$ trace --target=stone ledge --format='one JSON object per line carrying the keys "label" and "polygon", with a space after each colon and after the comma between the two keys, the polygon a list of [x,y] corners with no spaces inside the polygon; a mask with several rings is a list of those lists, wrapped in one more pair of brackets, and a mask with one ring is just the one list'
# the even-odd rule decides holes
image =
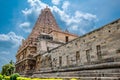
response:
{"label": "stone ledge", "polygon": [[67,68],[52,68],[50,71],[50,68],[47,72],[43,67],[42,71],[38,71],[41,73],[45,73],[58,72],[64,72],[69,71],[67,72],[72,71],[77,71],[90,70],[104,69],[110,69],[114,68],[112,69],[116,68],[120,68],[120,62],[111,62],[109,63],[105,63],[92,65],[79,66],[75,67]]}
{"label": "stone ledge", "polygon": [[26,60],[36,60],[33,58],[24,58],[24,59],[18,62],[16,62],[16,64],[14,65],[16,65]]}

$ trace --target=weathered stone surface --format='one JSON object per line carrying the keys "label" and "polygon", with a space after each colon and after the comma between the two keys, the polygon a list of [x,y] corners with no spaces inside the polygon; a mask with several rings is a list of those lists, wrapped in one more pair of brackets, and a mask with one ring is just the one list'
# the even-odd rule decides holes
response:
{"label": "weathered stone surface", "polygon": [[[24,41],[23,39],[23,43],[18,52],[16,56],[17,57],[16,68],[16,72],[22,73],[25,75],[31,75],[34,77],[120,77],[120,19],[117,20],[104,26],[99,29],[93,31],[82,36],[78,37],[68,32],[63,32],[58,26],[49,8],[45,8],[42,12],[32,32],[29,37]],[[26,69],[22,70],[24,66],[25,68]]]}
{"label": "weathered stone surface", "polygon": [[[45,52],[41,55],[35,56],[37,57],[41,56],[43,61],[41,62],[46,62],[46,56],[50,56],[51,57],[51,61],[45,64],[42,64],[41,70],[38,73],[34,72],[33,76],[40,77],[45,77],[49,76],[56,77],[93,77],[120,77],[119,71],[120,63],[120,54],[119,56],[120,50],[120,38],[119,36],[120,32],[120,28],[118,30],[118,28],[120,25],[120,20],[116,20],[117,23],[111,23],[101,28],[89,33],[69,42],[58,47],[54,48],[48,52]],[[48,69],[50,70],[46,69],[46,65],[50,63],[51,63],[52,62],[51,68],[50,66],[47,66]],[[79,53],[79,57],[78,55]],[[59,75],[56,75],[57,74]]]}

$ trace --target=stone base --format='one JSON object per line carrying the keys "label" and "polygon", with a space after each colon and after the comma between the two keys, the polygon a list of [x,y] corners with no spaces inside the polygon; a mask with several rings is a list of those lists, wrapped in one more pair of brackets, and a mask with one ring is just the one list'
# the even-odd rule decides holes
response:
{"label": "stone base", "polygon": [[65,71],[59,72],[48,72],[50,73],[46,72],[45,73],[43,72],[38,72],[33,74],[32,77],[48,78],[54,78],[52,77],[56,78],[60,77],[61,78],[74,78],[72,77],[77,78],[81,78],[83,80],[120,80],[120,69],[102,69],[98,70],[90,70],[76,71],[67,71],[63,72]]}
{"label": "stone base", "polygon": [[74,78],[72,77],[77,78],[81,78],[83,80],[113,80],[111,79],[116,80],[120,80],[120,62],[114,62],[110,63],[105,63],[93,65],[78,66],[72,67],[63,67],[55,68],[51,68],[51,70],[47,70],[43,68],[44,69],[38,72],[34,72],[32,76],[33,77],[48,78],[59,78],[57,77],[64,78]]}

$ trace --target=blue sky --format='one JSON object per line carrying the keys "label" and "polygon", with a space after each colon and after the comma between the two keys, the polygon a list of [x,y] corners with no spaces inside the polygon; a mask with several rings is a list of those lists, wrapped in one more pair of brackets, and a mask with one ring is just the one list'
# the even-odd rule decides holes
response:
{"label": "blue sky", "polygon": [[120,0],[0,0],[0,16],[1,14],[0,21],[0,68],[1,70],[1,65],[8,63],[8,61],[13,60],[15,61],[15,55],[17,51],[20,44],[21,44],[21,40],[26,38],[30,33],[40,13],[41,9],[45,8],[47,6],[50,8],[55,17],[60,28],[64,30],[68,29],[71,33],[76,33],[74,34],[82,35],[100,27],[119,18],[120,18]]}

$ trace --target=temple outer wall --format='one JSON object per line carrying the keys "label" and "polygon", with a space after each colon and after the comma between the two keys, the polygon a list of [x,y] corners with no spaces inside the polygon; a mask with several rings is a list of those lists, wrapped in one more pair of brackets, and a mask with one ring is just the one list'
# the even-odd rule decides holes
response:
{"label": "temple outer wall", "polygon": [[[98,29],[80,37],[69,42],[53,49],[48,52],[46,52],[39,56],[43,57],[41,58],[44,59],[47,57],[45,56],[50,56],[51,58],[52,65],[50,66],[46,66],[47,64],[42,65],[42,67],[37,66],[41,69],[39,73],[47,71],[50,69],[52,74],[52,69],[58,71],[63,70],[63,71],[68,68],[72,67],[74,72],[75,67],[86,66],[92,65],[93,66],[92,70],[94,67],[94,65],[106,64],[102,67],[100,68],[105,69],[103,68],[107,66],[108,70],[110,68],[108,64],[106,63],[108,63],[112,65],[114,64],[111,64],[115,62],[117,66],[111,68],[114,68],[111,70],[115,71],[113,70],[117,68],[118,68],[120,59],[120,26],[120,20],[116,20],[118,21],[115,21],[102,27],[103,28]],[[39,57],[38,55],[37,57]],[[117,64],[116,62],[118,62]],[[39,74],[38,72],[37,74]],[[44,67],[45,66],[47,67]],[[86,70],[87,72],[87,69]],[[109,73],[109,70],[108,71]]]}
{"label": "temple outer wall", "polygon": [[[113,23],[108,24],[101,28],[87,34],[76,39],[71,41],[64,45],[58,47],[50,51],[51,52],[47,54],[50,55],[51,55],[52,61],[54,63],[53,59],[57,60],[56,62],[58,63],[54,64],[53,63],[53,67],[55,65],[56,67],[60,67],[61,66],[61,67],[73,65],[80,65],[97,64],[101,62],[112,62],[119,61],[120,57],[120,44],[119,46],[120,42],[120,20],[117,21]],[[61,63],[61,65],[60,64],[59,57],[61,57],[62,58]]]}

